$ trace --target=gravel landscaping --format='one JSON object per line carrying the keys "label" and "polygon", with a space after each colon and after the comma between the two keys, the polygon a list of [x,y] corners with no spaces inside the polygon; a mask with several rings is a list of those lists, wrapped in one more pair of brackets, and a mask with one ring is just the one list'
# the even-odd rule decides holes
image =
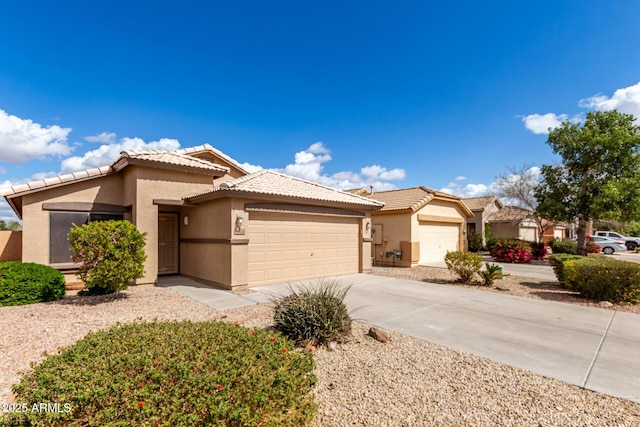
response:
{"label": "gravel landscaping", "polygon": [[[383,344],[367,336],[368,325],[355,322],[351,340],[332,351],[322,348],[315,349],[318,380],[315,399],[321,405],[313,426],[414,426],[418,425],[539,426],[640,426],[640,404],[596,393],[565,383],[390,331],[391,342]],[[41,361],[45,353],[55,353],[59,347],[70,345],[90,331],[137,319],[188,319],[196,321],[217,319],[249,326],[267,327],[271,324],[272,310],[264,304],[223,311],[218,311],[167,289],[153,286],[131,287],[119,296],[81,297],[70,295],[61,301],[16,307],[0,307],[0,324],[4,332],[0,341],[0,402],[11,402],[10,386],[19,380],[18,371],[28,369],[30,362]],[[562,291],[543,281],[509,277],[496,285],[506,290],[487,290],[537,298],[560,299],[567,302],[591,305],[598,302],[586,302]],[[451,283],[452,278],[446,269],[376,269],[375,274],[402,275],[420,280],[429,276],[436,283]]]}

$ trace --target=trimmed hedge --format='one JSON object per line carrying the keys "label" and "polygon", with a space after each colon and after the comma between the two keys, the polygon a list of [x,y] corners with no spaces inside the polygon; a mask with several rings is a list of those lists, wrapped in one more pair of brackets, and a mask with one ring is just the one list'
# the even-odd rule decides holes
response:
{"label": "trimmed hedge", "polygon": [[65,280],[63,275],[58,271],[48,266],[34,263],[25,263],[10,261],[6,262],[0,262],[0,306],[10,306],[23,305],[56,300],[63,298],[65,294]]}
{"label": "trimmed hedge", "polygon": [[562,253],[553,254],[548,257],[549,264],[553,269],[555,275],[559,283],[564,287],[568,287],[564,280],[564,262],[571,260],[580,259],[585,257],[579,255]]}
{"label": "trimmed hedge", "polygon": [[[554,254],[566,254],[577,255],[577,242],[571,239],[563,239],[561,240],[555,240],[551,245],[551,249]],[[586,254],[595,253],[600,253],[601,248],[597,245],[592,242],[588,241],[585,244]]]}
{"label": "trimmed hedge", "polygon": [[564,280],[570,288],[581,293],[584,297],[608,301],[615,303],[623,303],[636,304],[640,302],[640,264],[632,263],[618,260],[603,256],[591,256],[578,259],[571,259],[563,262]]}
{"label": "trimmed hedge", "polygon": [[48,358],[25,375],[12,389],[17,395],[16,404],[32,406],[33,402],[59,403],[59,412],[12,412],[0,418],[0,425],[5,426],[201,426],[305,426],[314,416],[317,409],[312,390],[316,383],[313,354],[295,350],[293,341],[261,329],[251,329],[215,321],[198,323],[173,321],[117,325],[107,330],[92,332],[75,344]]}

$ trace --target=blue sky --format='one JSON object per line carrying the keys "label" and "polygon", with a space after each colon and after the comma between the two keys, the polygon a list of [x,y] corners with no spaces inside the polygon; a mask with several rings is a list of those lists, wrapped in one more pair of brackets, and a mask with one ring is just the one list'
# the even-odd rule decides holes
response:
{"label": "blue sky", "polygon": [[[555,160],[546,142],[546,129],[564,119],[579,120],[590,110],[617,108],[640,117],[639,1],[438,2],[306,2],[262,1],[220,2],[22,1],[3,4],[0,19],[0,188],[75,170],[110,164],[122,149],[190,147],[208,142],[240,162],[278,170],[340,188],[374,185],[377,190],[423,185],[468,197],[490,193],[493,180],[511,167],[538,166]],[[2,200],[0,218],[12,218],[11,211]]]}

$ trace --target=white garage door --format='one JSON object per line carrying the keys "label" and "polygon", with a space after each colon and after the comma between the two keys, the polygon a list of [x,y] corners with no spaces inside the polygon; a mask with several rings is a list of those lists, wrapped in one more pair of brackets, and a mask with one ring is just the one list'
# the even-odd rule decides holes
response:
{"label": "white garage door", "polygon": [[444,261],[444,257],[448,251],[455,251],[459,250],[459,224],[427,222],[421,222],[419,226],[420,250],[420,264],[439,262]]}
{"label": "white garage door", "polygon": [[359,269],[359,219],[353,218],[331,217],[274,213],[250,212],[248,231],[249,237],[249,285],[255,285],[276,283],[328,276],[357,273]]}

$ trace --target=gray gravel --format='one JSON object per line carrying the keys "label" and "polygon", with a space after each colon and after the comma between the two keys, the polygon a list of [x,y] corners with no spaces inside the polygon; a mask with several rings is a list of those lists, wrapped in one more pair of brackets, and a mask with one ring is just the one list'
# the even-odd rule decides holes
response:
{"label": "gray gravel", "polygon": [[[384,345],[365,335],[368,325],[355,323],[351,341],[338,345],[335,351],[314,347],[319,382],[315,392],[320,408],[314,426],[518,426],[640,426],[640,404],[603,395],[568,384],[393,332],[387,331],[393,341]],[[268,306],[260,305],[224,311],[218,311],[164,288],[142,286],[131,288],[125,292],[127,298],[97,297],[90,299],[71,297],[63,301],[19,307],[0,307],[0,326],[4,332],[0,341],[0,402],[11,401],[10,384],[19,380],[18,370],[29,368],[29,362],[42,360],[44,351],[55,352],[59,347],[71,344],[91,330],[107,327],[117,322],[128,322],[138,319],[183,319],[200,320],[219,319],[252,327],[267,327],[271,322],[272,311]]]}

